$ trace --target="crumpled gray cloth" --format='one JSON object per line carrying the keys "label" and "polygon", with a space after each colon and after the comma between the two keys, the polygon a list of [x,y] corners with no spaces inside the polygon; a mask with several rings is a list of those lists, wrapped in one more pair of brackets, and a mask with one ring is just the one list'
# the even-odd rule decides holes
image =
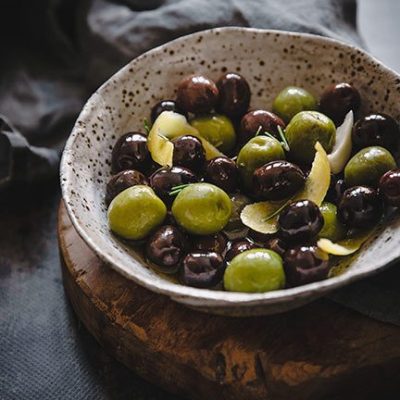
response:
{"label": "crumpled gray cloth", "polygon": [[[0,123],[0,187],[6,188],[16,184],[36,184],[55,176],[58,171],[58,161],[63,144],[85,100],[99,85],[126,63],[146,50],[182,35],[209,28],[229,25],[279,29],[313,33],[332,37],[363,46],[363,42],[356,31],[356,0],[213,0],[126,0],[116,1],[94,0],[43,0],[35,2],[9,0],[0,5],[4,23],[0,30],[2,45],[8,57],[0,66],[0,113],[5,116]],[[331,298],[372,317],[400,325],[400,314],[393,304],[397,295],[395,290],[387,285],[387,279],[370,279],[335,293]]]}
{"label": "crumpled gray cloth", "polygon": [[[39,171],[25,178],[28,183],[46,179],[57,174],[57,164],[53,162],[57,150],[59,156],[64,142],[85,100],[106,79],[133,58],[151,48],[185,34],[213,27],[230,25],[291,30],[325,35],[360,44],[361,40],[355,29],[356,9],[355,0],[288,0],[284,1],[268,0],[129,0],[114,1],[94,0],[42,0],[33,2],[25,1],[6,0],[1,7],[3,25],[0,29],[2,45],[8,60],[0,65],[0,111],[35,147],[31,147],[25,142],[26,154],[40,152],[42,159],[34,157],[38,164],[32,163],[30,167]],[[6,152],[2,144],[0,151],[0,188],[8,186],[14,182],[23,182],[23,176],[16,177],[10,169],[17,152],[10,146]],[[47,171],[41,167],[48,164]],[[0,130],[0,137],[6,135]],[[36,147],[45,147],[41,151]]]}

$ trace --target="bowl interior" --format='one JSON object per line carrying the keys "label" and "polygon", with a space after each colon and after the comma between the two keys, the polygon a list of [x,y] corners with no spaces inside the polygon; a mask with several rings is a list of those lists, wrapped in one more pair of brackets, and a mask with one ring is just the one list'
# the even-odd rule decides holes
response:
{"label": "bowl interior", "polygon": [[318,97],[326,86],[334,82],[345,81],[353,83],[360,91],[363,101],[361,112],[384,111],[399,120],[400,114],[400,80],[398,76],[362,51],[329,39],[309,35],[241,28],[221,28],[187,36],[169,43],[144,54],[127,65],[102,86],[91,98],[83,109],[65,149],[61,171],[63,194],[68,210],[79,233],[95,251],[121,273],[154,291],[168,294],[177,298],[185,296],[192,305],[204,300],[210,305],[216,305],[242,302],[248,304],[264,299],[273,301],[290,296],[302,296],[311,291],[330,289],[379,269],[400,256],[399,247],[394,239],[396,235],[397,221],[385,229],[352,263],[340,276],[321,282],[298,288],[261,294],[243,294],[194,289],[182,286],[157,273],[147,266],[139,253],[116,238],[108,230],[104,197],[106,184],[110,176],[110,160],[112,148],[117,138],[128,131],[136,130],[143,131],[143,120],[148,119],[151,106],[161,99],[174,98],[178,81],[184,76],[193,73],[203,73],[216,80],[225,71],[237,71],[247,79],[252,89],[251,107],[270,109],[274,96],[284,87],[290,85],[302,86]]}

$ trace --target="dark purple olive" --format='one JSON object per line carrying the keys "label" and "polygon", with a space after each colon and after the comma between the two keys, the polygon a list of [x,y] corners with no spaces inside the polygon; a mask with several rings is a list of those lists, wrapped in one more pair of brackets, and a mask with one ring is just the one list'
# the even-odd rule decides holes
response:
{"label": "dark purple olive", "polygon": [[187,117],[187,115],[184,111],[179,108],[174,100],[163,100],[154,105],[151,111],[151,120],[154,124],[155,121],[162,112],[167,111],[173,111],[173,112],[181,114]]}
{"label": "dark purple olive", "polygon": [[249,141],[253,137],[254,137],[259,130],[262,132],[268,132],[279,138],[278,127],[279,126],[283,129],[285,128],[285,124],[283,120],[272,112],[267,111],[258,109],[251,111],[244,115],[241,121],[240,128],[238,132],[238,139],[239,143],[243,145]]}
{"label": "dark purple olive", "polygon": [[158,196],[168,205],[171,205],[176,195],[172,196],[170,194],[172,188],[179,185],[194,183],[198,182],[198,178],[196,176],[193,172],[186,168],[177,166],[170,167],[166,166],[159,169],[152,174],[149,179],[150,185]]}
{"label": "dark purple olive", "polygon": [[179,229],[179,226],[174,216],[173,215],[171,210],[170,209],[167,213],[166,217],[164,221],[164,224],[169,225],[177,226]]}
{"label": "dark purple olive", "polygon": [[198,138],[190,135],[186,135],[177,138],[172,141],[174,146],[173,157],[173,164],[179,166],[185,167],[193,171],[197,172],[202,169],[206,159],[205,156],[205,151],[201,142]]}
{"label": "dark purple olive", "polygon": [[331,174],[330,184],[326,197],[326,201],[333,202],[331,203],[337,204],[340,200],[343,194],[346,189],[345,180],[337,175]]}
{"label": "dark purple olive", "polygon": [[268,240],[267,241],[264,246],[267,249],[273,250],[277,253],[282,257],[283,257],[288,247],[287,243],[282,239],[278,237],[275,237]]}
{"label": "dark purple olive", "polygon": [[115,173],[129,169],[134,169],[144,173],[151,167],[152,161],[147,145],[147,138],[144,134],[137,132],[130,132],[125,134],[118,139],[112,151],[112,172]]}
{"label": "dark purple olive", "polygon": [[374,113],[366,116],[358,120],[353,127],[352,136],[352,140],[355,147],[359,149],[371,146],[381,146],[391,151],[397,148],[400,134],[399,126],[395,120],[388,115],[381,113]]}
{"label": "dark purple olive", "polygon": [[245,251],[260,247],[246,239],[242,239],[244,240],[239,240],[232,242],[229,249],[226,254],[225,259],[228,263],[229,262],[235,257],[239,254]]}
{"label": "dark purple olive", "polygon": [[226,192],[231,193],[236,191],[238,187],[239,180],[239,176],[237,164],[232,160],[230,158],[221,156],[222,157],[217,157],[208,161],[206,165],[205,172],[205,180],[221,188]]}
{"label": "dark purple olive", "polygon": [[256,169],[253,174],[253,192],[256,197],[261,200],[281,200],[289,197],[293,195],[303,187],[306,179],[306,177],[302,170],[296,165],[286,161],[279,160],[268,163]]}
{"label": "dark purple olive", "polygon": [[335,202],[333,203],[338,203],[342,197],[346,189],[346,185],[344,179],[338,179],[335,185],[335,195],[336,193]]}
{"label": "dark purple olive", "polygon": [[305,176],[305,178],[306,176],[307,178],[310,173],[311,169],[311,165],[310,164],[306,165],[308,164],[294,164],[296,165],[300,168]]}
{"label": "dark purple olive", "polygon": [[394,169],[396,170],[391,170],[385,173],[381,178],[379,184],[379,191],[385,202],[389,205],[397,207],[400,207],[400,169]]}
{"label": "dark purple olive", "polygon": [[202,252],[192,252],[186,255],[182,261],[180,272],[180,279],[185,285],[201,288],[209,288],[217,285],[222,279],[225,269],[225,263],[223,257],[219,254],[215,252]]}
{"label": "dark purple olive", "polygon": [[249,85],[244,77],[236,73],[229,72],[220,77],[216,84],[219,91],[219,99],[216,107],[217,111],[228,116],[233,120],[239,120],[247,111],[249,106],[251,94]]}
{"label": "dark purple olive", "polygon": [[329,269],[329,256],[316,246],[298,246],[285,252],[284,259],[284,268],[288,286],[298,286],[322,280],[328,277]]}
{"label": "dark purple olive", "polygon": [[159,228],[148,238],[145,251],[148,259],[159,267],[163,272],[170,273],[174,273],[178,270],[180,262],[187,250],[187,241],[184,235],[177,227],[170,225],[166,225]]}
{"label": "dark purple olive", "polygon": [[192,241],[193,249],[201,251],[208,251],[215,252],[219,254],[223,255],[225,251],[227,243],[227,239],[225,237],[222,233],[217,233],[213,235],[201,236],[193,236]]}
{"label": "dark purple olive", "polygon": [[195,114],[206,113],[213,110],[217,102],[219,93],[217,87],[213,81],[206,77],[201,75],[192,75],[183,79],[178,86],[177,95],[177,100],[176,100],[178,107],[186,112],[190,112]]}
{"label": "dark purple olive", "polygon": [[108,204],[120,193],[126,189],[132,186],[139,185],[149,185],[147,178],[141,172],[134,170],[124,170],[113,176],[111,178],[107,184],[106,191],[106,203]]}
{"label": "dark purple olive", "polygon": [[248,234],[248,235],[252,241],[253,241],[259,245],[258,247],[264,247],[265,243],[272,239],[277,235],[273,234],[267,234],[258,232],[251,229],[249,229]]}
{"label": "dark purple olive", "polygon": [[338,205],[338,216],[340,221],[348,227],[361,229],[370,227],[377,223],[381,217],[382,213],[382,202],[376,190],[370,187],[356,186],[346,190],[343,195]]}
{"label": "dark purple olive", "polygon": [[339,83],[330,86],[325,90],[321,97],[319,110],[333,120],[336,126],[339,126],[343,121],[347,113],[352,109],[354,113],[359,109],[361,102],[361,98],[358,90],[348,83]]}
{"label": "dark purple olive", "polygon": [[278,222],[280,235],[283,239],[292,242],[301,242],[306,243],[315,237],[323,227],[324,221],[323,217],[319,208],[315,203],[309,200],[302,200],[298,201],[295,201],[291,203],[282,210],[278,218]]}

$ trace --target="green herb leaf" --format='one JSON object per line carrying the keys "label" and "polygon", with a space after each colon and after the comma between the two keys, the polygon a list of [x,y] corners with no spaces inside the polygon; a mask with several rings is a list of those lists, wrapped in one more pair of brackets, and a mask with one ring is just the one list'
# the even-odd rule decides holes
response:
{"label": "green herb leaf", "polygon": [[271,138],[277,140],[275,136],[270,133],[266,131],[264,131],[263,134],[266,135],[266,136]]}
{"label": "green herb leaf", "polygon": [[177,185],[171,188],[170,192],[169,193],[170,196],[174,196],[178,194],[184,189],[190,185],[191,184],[180,184],[182,185]]}
{"label": "green herb leaf", "polygon": [[273,218],[281,212],[291,201],[291,199],[289,199],[280,207],[274,212],[267,217],[268,218],[263,219],[263,222],[266,222]]}
{"label": "green herb leaf", "polygon": [[[290,151],[290,148],[284,133],[283,129],[278,125],[277,128],[279,135],[279,136],[281,140],[279,141],[285,150],[286,151]],[[269,132],[265,131],[262,131],[262,126],[260,125],[255,135],[255,136],[264,135],[273,139],[278,140],[274,135]]]}
{"label": "green herb leaf", "polygon": [[290,149],[289,145],[285,136],[285,134],[282,128],[279,125],[277,126],[278,132],[282,141],[282,145],[286,151],[290,151]]}
{"label": "green herb leaf", "polygon": [[164,134],[160,133],[160,132],[158,129],[157,135],[161,138],[165,140],[169,140]]}
{"label": "green herb leaf", "polygon": [[260,124],[255,134],[255,136],[258,136],[264,133],[262,131],[262,127]]}
{"label": "green herb leaf", "polygon": [[150,127],[148,120],[145,118],[143,122],[144,127],[144,131],[145,130],[148,135],[149,133],[151,128]]}

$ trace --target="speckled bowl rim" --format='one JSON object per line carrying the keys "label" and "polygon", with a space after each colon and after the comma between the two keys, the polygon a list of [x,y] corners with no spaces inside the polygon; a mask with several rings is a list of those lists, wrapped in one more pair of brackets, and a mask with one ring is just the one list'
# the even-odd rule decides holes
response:
{"label": "speckled bowl rim", "polygon": [[[75,228],[80,236],[97,255],[114,269],[129,279],[154,292],[166,295],[176,300],[184,299],[184,303],[213,308],[234,306],[235,307],[261,306],[271,304],[283,303],[289,301],[318,297],[333,290],[376,273],[385,269],[400,259],[400,254],[388,263],[374,268],[365,268],[360,271],[355,271],[350,274],[346,272],[340,275],[321,281],[312,283],[297,287],[262,293],[248,293],[230,292],[218,290],[201,289],[180,285],[167,280],[157,284],[149,278],[133,274],[123,265],[115,263],[112,256],[106,253],[102,249],[91,237],[76,217],[68,201],[72,187],[69,179],[72,169],[68,164],[78,132],[78,126],[76,123],[66,143],[62,157],[60,171],[62,194],[68,213]],[[322,44],[333,44],[354,52],[359,51],[377,65],[384,74],[392,75],[394,79],[400,77],[394,71],[360,48],[334,39],[312,34],[275,30],[238,27],[222,27],[201,31],[181,37],[150,50],[136,58],[118,71],[96,90],[86,103],[77,121],[86,119],[86,115],[92,112],[93,107],[99,102],[102,90],[114,79],[125,73],[134,64],[140,62],[143,57],[160,51],[163,47],[172,43],[178,44],[190,38],[221,32],[226,33],[230,31],[245,31],[249,33],[275,35],[291,37],[302,37]]]}

